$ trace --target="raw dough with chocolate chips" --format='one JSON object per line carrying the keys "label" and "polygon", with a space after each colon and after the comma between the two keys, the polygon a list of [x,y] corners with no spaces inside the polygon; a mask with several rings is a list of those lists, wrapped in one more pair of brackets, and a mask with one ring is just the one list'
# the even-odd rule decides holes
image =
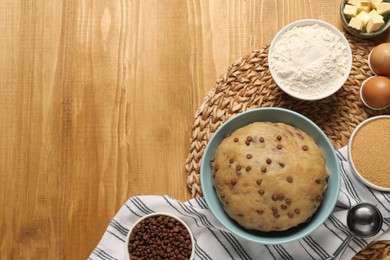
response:
{"label": "raw dough with chocolate chips", "polygon": [[322,200],[326,189],[329,173],[323,153],[311,136],[299,129],[283,123],[256,122],[239,129],[223,140],[216,152],[213,162],[213,184],[220,200],[227,214],[242,226],[248,229],[264,231],[279,231],[286,230],[308,220],[317,210]]}

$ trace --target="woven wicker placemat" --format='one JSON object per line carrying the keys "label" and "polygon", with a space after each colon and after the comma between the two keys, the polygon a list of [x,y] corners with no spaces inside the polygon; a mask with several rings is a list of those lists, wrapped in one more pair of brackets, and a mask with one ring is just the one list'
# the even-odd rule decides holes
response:
{"label": "woven wicker placemat", "polygon": [[390,260],[390,241],[388,240],[385,240],[381,241],[374,241],[372,242],[363,249],[356,254],[352,259],[353,260]]}

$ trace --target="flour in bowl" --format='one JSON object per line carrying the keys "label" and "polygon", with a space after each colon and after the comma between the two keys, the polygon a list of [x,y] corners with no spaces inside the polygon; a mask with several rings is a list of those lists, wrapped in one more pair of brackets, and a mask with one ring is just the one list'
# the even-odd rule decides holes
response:
{"label": "flour in bowl", "polygon": [[274,45],[269,60],[270,67],[276,75],[278,79],[278,83],[292,92],[297,93],[299,96],[311,98],[319,96],[332,90],[337,85],[341,84],[344,76],[348,72],[348,51],[340,36],[336,34],[327,28],[318,24],[301,26],[295,26],[281,35]]}

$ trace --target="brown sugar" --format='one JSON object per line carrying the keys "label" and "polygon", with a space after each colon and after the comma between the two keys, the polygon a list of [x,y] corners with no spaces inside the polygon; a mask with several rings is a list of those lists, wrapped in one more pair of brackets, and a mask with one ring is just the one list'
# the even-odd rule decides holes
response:
{"label": "brown sugar", "polygon": [[374,184],[381,187],[390,188],[390,118],[381,118],[368,122],[359,129],[354,138],[351,149],[352,156],[352,160],[357,170],[365,179]]}

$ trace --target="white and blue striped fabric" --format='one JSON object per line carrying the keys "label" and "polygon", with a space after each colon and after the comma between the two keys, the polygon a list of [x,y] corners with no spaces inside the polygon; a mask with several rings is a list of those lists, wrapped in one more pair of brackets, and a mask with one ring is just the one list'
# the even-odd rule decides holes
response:
{"label": "white and blue striped fabric", "polygon": [[215,219],[203,198],[193,199],[183,203],[168,196],[141,196],[130,198],[111,221],[102,239],[90,255],[88,259],[102,259],[106,260],[125,259],[125,240],[128,232],[134,222],[144,215],[155,212],[167,212],[178,216],[188,224],[194,235],[196,242],[195,259],[205,260],[212,259],[241,259],[245,260],[254,259],[285,259],[289,260],[300,259],[325,259],[330,256],[348,235],[346,223],[346,214],[349,207],[360,202],[369,202],[378,206],[384,218],[382,229],[378,235],[369,239],[353,238],[342,259],[349,259],[373,240],[390,240],[390,194],[370,189],[358,181],[351,172],[347,159],[347,148],[345,147],[337,152],[341,168],[341,189],[337,205],[328,220],[310,235],[295,242],[280,245],[268,246],[247,241],[230,233]]}

